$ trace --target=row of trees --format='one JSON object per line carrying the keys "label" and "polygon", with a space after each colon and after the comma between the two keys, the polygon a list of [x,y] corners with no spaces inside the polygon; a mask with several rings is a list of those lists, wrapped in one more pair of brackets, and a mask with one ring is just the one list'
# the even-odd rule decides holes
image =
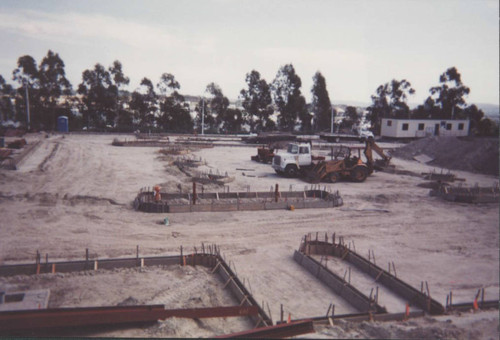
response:
{"label": "row of trees", "polygon": [[[241,132],[246,124],[252,132],[276,130],[291,131],[298,129],[305,133],[326,130],[330,125],[332,106],[324,77],[319,71],[313,76],[312,101],[308,105],[301,91],[302,83],[292,64],[281,66],[271,84],[265,81],[257,70],[253,70],[246,75],[246,88],[239,91],[243,109],[231,107],[228,99],[216,83],[207,84],[204,98],[200,98],[194,109],[195,114],[193,120],[188,100],[179,93],[181,86],[172,74],[163,72],[156,86],[149,78],[143,78],[139,87],[132,92],[126,91],[130,79],[124,74],[122,64],[117,60],[107,68],[98,64],[82,73],[82,80],[75,91],[65,75],[64,63],[58,54],[49,50],[39,65],[28,55],[20,57],[12,77],[18,86],[11,86],[0,74],[0,117],[2,121],[9,119],[22,122],[35,129],[53,130],[56,126],[56,118],[61,115],[70,116],[70,129],[84,128],[99,130],[132,131],[139,130],[178,132],[200,131],[203,122],[206,133],[216,133]],[[480,129],[485,114],[474,105],[467,106],[464,98],[471,90],[462,83],[460,74],[453,66],[440,76],[440,85],[430,89],[430,95],[423,104],[411,111],[407,104],[408,98],[415,93],[408,80],[395,80],[379,86],[372,98],[372,105],[368,107],[368,118],[375,132],[379,132],[381,117],[404,118],[432,118],[436,119],[471,118],[473,128]],[[348,107],[344,122],[350,125],[359,123],[360,116],[354,107]]]}
{"label": "row of trees", "polygon": [[[0,117],[2,121],[10,120],[19,121],[36,130],[42,129],[49,130],[55,129],[57,117],[61,115],[70,116],[70,129],[85,128],[99,130],[112,129],[119,131],[150,130],[176,132],[193,132],[193,129],[200,129],[203,120],[205,131],[213,133],[238,132],[243,130],[243,125],[247,124],[251,131],[262,131],[279,129],[292,131],[298,126],[304,131],[311,131],[312,115],[309,113],[305,98],[301,93],[301,79],[295,72],[293,65],[289,64],[280,68],[274,81],[269,85],[255,69],[246,75],[247,88],[241,90],[240,98],[244,109],[231,108],[229,101],[217,84],[213,83],[208,84],[205,92],[206,98],[200,99],[194,110],[196,114],[193,121],[190,111],[189,103],[179,92],[181,86],[172,74],[166,73],[162,74],[156,86],[149,78],[143,78],[139,87],[132,92],[125,90],[130,80],[125,74],[121,63],[117,61],[107,68],[98,64],[82,73],[82,80],[75,91],[65,75],[65,65],[59,54],[49,51],[38,66],[34,58],[28,55],[20,57],[12,78],[18,84],[11,86],[0,74]],[[319,105],[328,111],[330,106],[324,78],[318,73],[315,77],[322,82],[321,93],[312,88]],[[279,111],[277,125],[271,117],[275,112],[275,108]],[[324,111],[317,111],[318,118]]]}

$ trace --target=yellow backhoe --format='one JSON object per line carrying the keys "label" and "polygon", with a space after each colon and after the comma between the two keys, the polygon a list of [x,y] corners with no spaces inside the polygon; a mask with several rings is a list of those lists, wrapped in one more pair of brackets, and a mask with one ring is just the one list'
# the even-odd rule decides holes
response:
{"label": "yellow backhoe", "polygon": [[[318,183],[322,181],[327,181],[334,183],[342,179],[349,179],[355,182],[362,182],[372,173],[374,169],[380,170],[389,164],[390,159],[376,143],[372,138],[365,141],[364,154],[366,158],[366,162],[362,162],[360,148],[358,148],[358,156],[351,155],[351,147],[342,146],[332,153],[332,159],[328,161],[321,161],[315,164],[306,176],[306,180],[311,183]],[[383,159],[374,161],[373,155],[373,150]]]}

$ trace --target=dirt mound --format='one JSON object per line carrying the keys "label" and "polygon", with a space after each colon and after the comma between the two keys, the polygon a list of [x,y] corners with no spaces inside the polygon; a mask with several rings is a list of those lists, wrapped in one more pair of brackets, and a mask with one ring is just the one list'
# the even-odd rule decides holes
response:
{"label": "dirt mound", "polygon": [[449,169],[460,170],[491,175],[499,175],[499,138],[468,138],[446,137],[430,137],[415,141],[394,151],[391,156],[399,157],[405,159],[413,159],[414,156],[424,154],[434,159],[427,164]]}

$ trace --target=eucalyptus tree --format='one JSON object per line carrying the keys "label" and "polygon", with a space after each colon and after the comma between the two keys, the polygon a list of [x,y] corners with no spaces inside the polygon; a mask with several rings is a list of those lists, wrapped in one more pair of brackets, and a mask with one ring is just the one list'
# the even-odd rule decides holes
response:
{"label": "eucalyptus tree", "polygon": [[39,74],[35,59],[29,55],[25,55],[18,58],[17,64],[17,68],[13,71],[13,75],[12,79],[18,83],[18,86],[16,90],[16,112],[18,113],[17,118],[20,121],[24,121],[28,128],[33,127],[37,129],[41,127],[41,117],[39,107]]}
{"label": "eucalyptus tree", "polygon": [[197,114],[196,119],[196,124],[200,129],[202,131],[213,133],[218,133],[220,128],[222,128],[225,118],[227,118],[225,114],[229,106],[229,102],[228,98],[224,96],[221,87],[213,82],[207,85],[205,92],[207,94],[207,98],[201,98],[196,109]]}
{"label": "eucalyptus tree", "polygon": [[0,75],[0,121],[14,120],[16,119],[15,114],[14,100],[15,96],[15,91],[12,86],[6,82],[2,75]]}
{"label": "eucalyptus tree", "polygon": [[178,91],[180,88],[180,84],[171,73],[163,73],[157,86],[162,97],[159,101],[159,106],[160,114],[158,118],[158,124],[164,131],[179,132],[192,132],[193,128],[193,121],[189,112],[189,107],[185,102],[185,98]]}
{"label": "eucalyptus tree", "polygon": [[156,128],[158,107],[158,97],[155,91],[154,86],[150,79],[144,77],[141,81],[139,89],[135,90],[132,94],[130,104],[130,108],[133,113],[135,121],[141,129],[148,131]]}
{"label": "eucalyptus tree", "polygon": [[71,114],[72,96],[72,86],[65,74],[65,64],[58,54],[49,50],[46,57],[44,57],[39,66],[38,76],[39,78],[39,100],[42,125],[47,129],[55,129],[57,125],[57,117],[61,115],[69,116]]}
{"label": "eucalyptus tree", "polygon": [[118,88],[113,82],[111,74],[103,65],[97,63],[92,70],[88,69],[82,73],[82,82],[79,84],[77,92],[81,95],[80,110],[83,115],[84,124],[89,128],[103,129],[108,125],[113,124],[116,117],[116,105],[118,98]]}
{"label": "eucalyptus tree", "polygon": [[325,129],[331,125],[331,113],[332,107],[328,91],[326,85],[326,81],[323,75],[318,71],[313,77],[313,85],[311,90],[312,96],[312,100],[311,109],[314,119],[314,124],[313,131],[320,131]]}
{"label": "eucalyptus tree", "polygon": [[56,117],[62,114],[67,115],[71,115],[72,95],[72,86],[65,74],[65,64],[58,54],[50,50],[42,60],[38,67],[35,60],[32,56],[27,55],[19,57],[17,63],[18,67],[13,71],[13,80],[18,82],[16,105],[19,112],[24,112],[29,111],[25,118],[27,124],[36,129],[45,129],[52,130],[56,128]]}
{"label": "eucalyptus tree", "polygon": [[268,130],[274,127],[274,122],[269,118],[273,113],[271,93],[269,84],[265,80],[261,78],[260,74],[257,70],[253,70],[245,76],[248,89],[242,89],[240,92],[240,97],[243,101],[242,104],[245,110],[246,116],[246,120],[250,126],[251,132]]}
{"label": "eucalyptus tree", "polygon": [[441,85],[430,89],[431,96],[434,98],[436,103],[441,106],[441,111],[438,117],[433,118],[453,119],[459,111],[463,110],[467,106],[464,97],[470,93],[470,89],[462,83],[461,75],[455,67],[450,67],[442,75],[441,73],[439,80]]}
{"label": "eucalyptus tree", "polygon": [[367,108],[369,112],[368,117],[375,132],[380,133],[380,126],[381,118],[410,118],[410,110],[407,104],[408,97],[414,94],[415,90],[411,87],[411,83],[405,79],[398,81],[400,80],[393,79],[393,80],[378,87],[375,95],[372,95],[372,105]]}
{"label": "eucalyptus tree", "polygon": [[118,95],[115,102],[115,117],[113,126],[121,131],[132,131],[133,127],[133,118],[132,114],[128,108],[128,101],[129,103],[128,92],[124,89],[130,84],[130,79],[124,74],[123,69],[123,65],[119,60],[115,60],[113,63],[108,69],[113,82],[117,89]]}
{"label": "eucalyptus tree", "polygon": [[300,89],[301,85],[301,79],[296,73],[292,64],[288,64],[281,67],[278,71],[276,76],[271,85],[274,102],[277,107],[279,112],[278,121],[278,125],[281,130],[286,130],[293,131],[298,119],[300,120],[302,130],[306,131],[311,129],[311,116],[307,110],[305,98],[302,95]]}

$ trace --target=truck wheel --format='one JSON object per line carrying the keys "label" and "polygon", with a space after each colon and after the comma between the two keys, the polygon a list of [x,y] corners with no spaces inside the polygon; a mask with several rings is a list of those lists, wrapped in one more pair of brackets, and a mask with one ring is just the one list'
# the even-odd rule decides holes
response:
{"label": "truck wheel", "polygon": [[354,168],[351,173],[351,179],[355,182],[364,182],[368,175],[367,169],[366,168],[361,166],[358,166]]}
{"label": "truck wheel", "polygon": [[338,173],[334,172],[333,172],[329,174],[328,178],[330,183],[335,183],[339,181],[340,179],[340,175]]}
{"label": "truck wheel", "polygon": [[285,174],[289,177],[296,177],[298,174],[298,169],[296,165],[287,165],[285,169]]}

